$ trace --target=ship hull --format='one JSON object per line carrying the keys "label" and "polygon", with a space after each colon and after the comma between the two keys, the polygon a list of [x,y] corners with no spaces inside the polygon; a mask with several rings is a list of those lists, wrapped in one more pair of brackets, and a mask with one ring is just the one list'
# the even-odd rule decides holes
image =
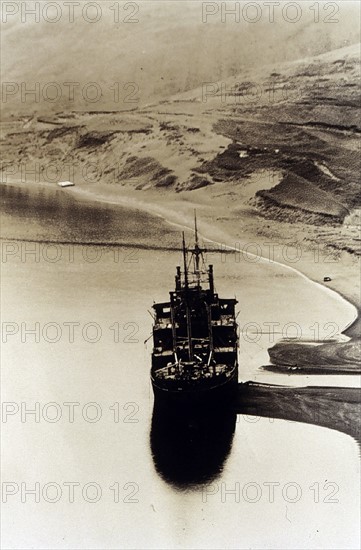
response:
{"label": "ship hull", "polygon": [[200,384],[191,389],[186,388],[177,390],[168,388],[164,385],[160,386],[152,376],[151,380],[155,401],[157,405],[163,405],[170,407],[185,408],[191,410],[201,407],[216,406],[220,405],[226,407],[232,404],[234,398],[236,393],[238,382],[238,373],[235,369],[234,375],[229,378],[225,382],[204,387]]}

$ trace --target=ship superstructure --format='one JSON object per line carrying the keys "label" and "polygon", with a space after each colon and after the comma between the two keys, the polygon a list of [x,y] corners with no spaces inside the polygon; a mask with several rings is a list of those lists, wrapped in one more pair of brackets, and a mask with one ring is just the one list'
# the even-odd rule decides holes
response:
{"label": "ship superstructure", "polygon": [[193,248],[186,247],[184,233],[183,234],[183,269],[177,265],[175,280],[175,290],[171,291],[169,301],[153,304],[154,316],[151,379],[156,396],[197,399],[202,396],[224,396],[238,381],[238,347],[237,326],[235,314],[236,299],[221,299],[215,291],[214,283],[213,266],[206,267],[204,259],[205,248],[200,247],[199,242],[196,217],[195,220],[195,240]]}

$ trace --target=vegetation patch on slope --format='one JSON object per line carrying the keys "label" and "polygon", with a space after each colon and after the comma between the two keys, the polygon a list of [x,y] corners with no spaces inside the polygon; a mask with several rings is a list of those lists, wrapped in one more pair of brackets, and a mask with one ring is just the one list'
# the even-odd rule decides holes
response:
{"label": "vegetation patch on slope", "polygon": [[335,200],[331,194],[324,191],[300,176],[292,173],[287,173],[278,185],[269,190],[261,190],[256,193],[256,196],[263,198],[266,202],[269,201],[281,208],[285,206],[297,209],[324,217],[329,217],[336,221],[342,222],[345,217],[349,212],[342,204]]}
{"label": "vegetation patch on slope", "polygon": [[138,183],[136,189],[142,189],[150,186],[161,187],[168,187],[174,185],[176,182],[176,177],[172,172],[172,171],[164,167],[155,159],[151,157],[143,157],[131,156],[126,161],[124,167],[119,176],[119,180],[136,180]]}

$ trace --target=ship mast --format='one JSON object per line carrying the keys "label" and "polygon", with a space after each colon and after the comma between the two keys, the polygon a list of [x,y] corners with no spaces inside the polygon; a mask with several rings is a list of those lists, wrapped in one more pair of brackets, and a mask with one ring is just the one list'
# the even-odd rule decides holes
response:
{"label": "ship mast", "polygon": [[199,261],[199,257],[201,253],[201,251],[199,247],[197,223],[196,210],[194,212],[195,233],[195,245],[194,249],[195,261],[195,271],[197,283],[198,288],[200,285],[200,278]]}
{"label": "ship mast", "polygon": [[185,288],[188,289],[188,277],[187,258],[187,252],[185,242],[185,236],[184,232],[182,233],[183,239],[183,254],[184,272],[184,276]]}
{"label": "ship mast", "polygon": [[188,294],[188,279],[187,256],[187,250],[185,244],[185,236],[183,231],[183,252],[184,270],[185,292],[186,319],[187,327],[188,352],[189,361],[192,361],[193,357],[192,332],[191,329],[191,313],[188,301],[189,297]]}

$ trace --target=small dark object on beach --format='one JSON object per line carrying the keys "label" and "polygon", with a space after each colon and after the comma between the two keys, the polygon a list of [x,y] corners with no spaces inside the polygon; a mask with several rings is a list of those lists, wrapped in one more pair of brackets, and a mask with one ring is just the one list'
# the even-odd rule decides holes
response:
{"label": "small dark object on beach", "polygon": [[331,277],[327,276],[325,276],[323,280],[325,281],[323,282],[330,282],[332,280]]}

